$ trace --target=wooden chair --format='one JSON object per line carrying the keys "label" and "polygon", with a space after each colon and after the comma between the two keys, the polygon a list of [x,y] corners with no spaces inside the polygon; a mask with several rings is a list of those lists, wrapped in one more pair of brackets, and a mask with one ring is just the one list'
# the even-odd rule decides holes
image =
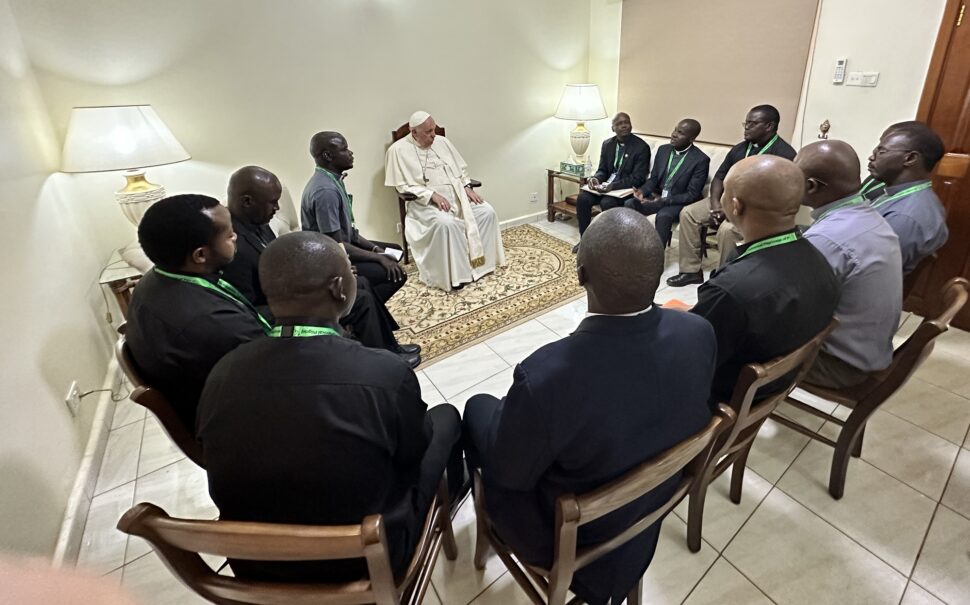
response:
{"label": "wooden chair", "polygon": [[202,449],[197,441],[191,428],[186,426],[169,401],[159,390],[147,385],[136,368],[123,334],[117,342],[115,348],[116,357],[120,367],[131,384],[133,389],[129,398],[134,402],[145,407],[153,413],[171,439],[187,457],[199,466],[204,468]]}
{"label": "wooden chair", "polygon": [[[825,339],[838,324],[838,320],[833,319],[826,328],[802,346],[786,355],[780,356],[764,364],[747,364],[741,370],[729,405],[736,415],[736,420],[729,432],[720,437],[714,447],[714,451],[689,494],[687,538],[688,549],[692,552],[698,552],[701,547],[704,507],[709,484],[733,465],[729,498],[736,504],[740,503],[747,458],[756,437],[763,424],[781,402],[786,398],[812,366]],[[784,377],[791,373],[791,377],[780,391],[757,402],[753,399],[760,388]]]}
{"label": "wooden chair", "polygon": [[[316,526],[226,521],[188,520],[169,517],[161,508],[149,503],[141,503],[128,510],[117,524],[120,531],[147,539],[170,571],[192,590],[209,601],[222,605],[256,604],[269,605],[344,605],[374,603],[378,605],[417,604],[423,600],[439,550],[442,546],[447,558],[453,561],[458,555],[451,524],[446,486],[443,481],[424,522],[422,534],[411,561],[404,575],[396,579],[392,572],[382,515],[368,515],[360,525],[332,526]],[[283,583],[247,580],[218,574],[205,563],[199,552],[235,559],[269,561],[305,561],[351,559],[365,559],[368,577],[344,583]]]}
{"label": "wooden chair", "polygon": [[950,322],[967,301],[970,284],[966,279],[958,277],[947,281],[942,291],[942,310],[936,318],[924,320],[914,333],[901,345],[895,349],[891,365],[885,370],[875,373],[860,385],[844,389],[830,389],[802,383],[798,387],[811,394],[847,407],[852,410],[848,418],[843,420],[790,397],[786,401],[797,408],[842,427],[835,441],[787,418],[772,414],[774,420],[813,439],[834,447],[834,452],[829,481],[829,493],[837,500],[843,496],[850,454],[854,457],[860,457],[864,432],[867,421],[878,408],[903,385],[930,354],[935,344],[935,339],[948,329]]}
{"label": "wooden chair", "polygon": [[904,276],[903,285],[903,301],[905,302],[909,296],[918,286],[922,286],[929,278],[934,264],[937,258],[937,254],[933,253],[920,261],[913,271]]}
{"label": "wooden chair", "polygon": [[[565,494],[556,499],[554,560],[549,570],[520,563],[496,532],[487,513],[486,497],[479,471],[474,474],[474,497],[477,519],[478,536],[474,563],[477,569],[484,569],[489,545],[494,549],[517,582],[534,604],[541,605],[563,605],[574,574],[580,569],[631,540],[660,520],[684,498],[698,478],[711,452],[715,441],[734,421],[734,412],[722,404],[709,424],[701,431],[650,460],[637,466],[615,481],[582,495]],[[641,518],[613,538],[598,544],[582,547],[577,546],[579,528],[611,513],[643,496],[682,470],[683,475],[673,496],[656,510]],[[629,605],[640,605],[641,580],[626,600]],[[581,602],[577,596],[569,604]]]}
{"label": "wooden chair", "polygon": [[[410,260],[409,247],[405,233],[406,202],[417,199],[415,195],[407,192],[402,194],[398,194],[399,210],[402,244],[404,254],[403,261],[406,265]],[[406,122],[391,132],[392,144],[410,134],[410,125]],[[435,135],[445,136],[445,128],[436,124],[435,131]],[[483,184],[479,181],[471,179],[468,187],[475,188],[479,187]]]}

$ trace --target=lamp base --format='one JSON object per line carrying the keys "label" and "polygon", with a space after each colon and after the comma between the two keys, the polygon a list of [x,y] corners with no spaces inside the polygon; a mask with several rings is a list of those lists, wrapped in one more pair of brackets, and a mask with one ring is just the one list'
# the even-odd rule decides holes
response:
{"label": "lamp base", "polygon": [[126,183],[125,187],[115,193],[115,198],[125,216],[136,228],[149,207],[166,196],[164,187],[150,182],[146,179],[144,170],[131,170],[125,172]]}
{"label": "lamp base", "polygon": [[591,137],[591,133],[585,126],[584,122],[577,122],[577,126],[570,134],[570,142],[573,152],[573,159],[575,164],[587,164],[586,154],[590,144]]}

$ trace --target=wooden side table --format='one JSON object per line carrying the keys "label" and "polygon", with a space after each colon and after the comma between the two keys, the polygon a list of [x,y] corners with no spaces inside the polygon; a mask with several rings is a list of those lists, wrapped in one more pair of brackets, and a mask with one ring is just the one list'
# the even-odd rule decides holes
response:
{"label": "wooden side table", "polygon": [[[576,216],[576,201],[577,195],[566,196],[561,200],[557,200],[554,192],[556,179],[575,183],[581,186],[586,184],[588,177],[580,177],[576,175],[552,169],[547,169],[547,218],[549,222],[555,222],[556,212],[574,217]],[[593,214],[598,212],[598,207],[593,207]]]}
{"label": "wooden side table", "polygon": [[131,292],[141,276],[141,272],[130,265],[122,258],[119,251],[115,249],[99,278],[99,284],[109,287],[115,298],[123,317],[127,319],[128,304],[131,298]]}

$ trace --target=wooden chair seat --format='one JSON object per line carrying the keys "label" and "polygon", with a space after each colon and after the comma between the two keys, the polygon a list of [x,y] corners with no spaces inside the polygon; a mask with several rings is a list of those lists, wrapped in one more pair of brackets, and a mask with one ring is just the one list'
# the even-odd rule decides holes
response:
{"label": "wooden chair seat", "polygon": [[146,383],[136,368],[135,363],[126,344],[125,336],[123,334],[116,343],[115,350],[117,360],[123,372],[132,386],[130,397],[132,401],[146,408],[153,413],[171,439],[187,457],[199,466],[204,468],[203,454],[201,446],[195,438],[192,427],[187,427],[164,394]]}
{"label": "wooden chair seat", "polygon": [[[841,427],[838,438],[833,440],[788,418],[773,413],[771,417],[781,424],[834,448],[834,452],[829,481],[829,492],[833,498],[840,499],[844,493],[849,457],[860,457],[866,423],[882,404],[902,387],[933,350],[936,337],[948,330],[950,322],[967,301],[970,284],[966,279],[958,277],[947,281],[941,293],[941,311],[934,319],[925,319],[913,334],[894,351],[891,365],[885,370],[875,373],[860,385],[844,389],[831,389],[802,383],[798,385],[804,391],[852,409],[847,419],[843,420],[789,396],[786,401],[796,408]],[[900,453],[905,456],[906,450],[901,443]]]}
{"label": "wooden chair seat", "polygon": [[[824,341],[839,323],[835,318],[821,332],[799,348],[764,364],[748,364],[742,368],[730,401],[727,405],[736,413],[736,419],[729,433],[722,435],[714,446],[714,452],[700,474],[689,495],[687,541],[689,549],[694,553],[701,549],[704,507],[709,484],[733,465],[729,498],[736,504],[740,504],[746,461],[755,439],[763,424],[812,366]],[[759,389],[791,374],[789,379],[781,390],[757,402],[753,401]]]}
{"label": "wooden chair seat", "polygon": [[[426,593],[439,550],[443,548],[448,559],[455,560],[457,552],[450,516],[446,484],[443,480],[426,517],[418,545],[406,571],[398,579],[393,576],[386,539],[384,521],[382,515],[368,515],[360,525],[332,526],[317,526],[227,521],[173,519],[159,507],[149,503],[137,504],[125,513],[117,524],[120,531],[143,538],[151,544],[168,569],[193,591],[209,601],[222,605],[256,604],[267,605],[351,605],[373,603],[379,605],[420,604]],[[365,559],[368,577],[343,583],[288,583],[247,580],[218,574],[201,559],[200,552],[234,559],[268,561],[304,561]]]}
{"label": "wooden chair seat", "polygon": [[[489,546],[494,549],[513,577],[534,604],[541,605],[564,605],[573,576],[580,569],[635,538],[669,513],[691,490],[707,461],[717,438],[733,424],[735,415],[732,410],[722,405],[704,429],[664,452],[637,466],[616,480],[582,495],[564,494],[556,500],[555,545],[552,566],[548,569],[522,564],[496,532],[487,511],[487,498],[479,471],[474,473],[474,499],[477,518],[478,537],[474,561],[477,569],[484,569]],[[672,497],[654,511],[632,522],[630,526],[612,538],[598,544],[579,547],[577,543],[579,527],[605,516],[640,498],[681,471],[683,475]],[[628,605],[639,605],[641,588],[639,584],[627,598]],[[570,600],[570,604],[581,602],[578,597]]]}

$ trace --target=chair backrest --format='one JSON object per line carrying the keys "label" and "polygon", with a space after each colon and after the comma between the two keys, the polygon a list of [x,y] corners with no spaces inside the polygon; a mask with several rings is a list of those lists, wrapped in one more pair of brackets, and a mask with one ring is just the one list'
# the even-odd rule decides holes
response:
{"label": "chair backrest", "polygon": [[888,368],[878,373],[861,385],[856,391],[856,398],[866,400],[866,405],[874,407],[879,405],[899,389],[931,353],[935,345],[935,339],[949,329],[950,322],[967,302],[970,283],[966,278],[955,277],[945,283],[941,295],[941,309],[938,315],[932,319],[926,318],[904,343],[895,349],[892,362]]}
{"label": "chair backrest", "polygon": [[[156,505],[141,502],[126,512],[118,522],[118,529],[125,533],[141,537],[151,543],[168,568],[195,592],[216,603],[291,604],[397,604],[400,598],[399,589],[395,584],[388,552],[383,517],[369,514],[359,525],[320,526],[224,521],[192,520],[172,518]],[[254,581],[219,575],[206,564],[199,552],[235,559],[269,561],[305,561],[351,559],[365,559],[369,577],[345,583],[315,584],[306,583],[292,584]]]}
{"label": "chair backrest", "polygon": [[[716,448],[713,462],[717,463],[720,458],[741,450],[756,437],[757,433],[764,421],[789,394],[808,372],[813,364],[824,341],[839,323],[834,317],[827,326],[806,343],[787,354],[778,357],[764,364],[747,364],[740,371],[729,405],[735,412],[737,417],[731,431],[722,438]],[[754,400],[760,388],[783,378],[787,375],[791,375],[782,389],[756,402]]]}
{"label": "chair backrest", "polygon": [[[670,511],[685,497],[707,461],[717,437],[730,427],[736,415],[727,407],[722,405],[705,428],[650,460],[639,465],[608,484],[581,495],[565,494],[557,499],[554,562],[549,574],[550,594],[568,587],[575,571],[631,540],[646,530]],[[615,511],[645,495],[681,471],[684,473],[674,493],[669,500],[652,512],[638,520],[613,538],[592,546],[577,549],[577,535],[580,527]]]}
{"label": "chair backrest", "polygon": [[[410,134],[410,128],[409,123],[406,122],[399,127],[391,132],[392,142],[394,142]],[[436,125],[435,130],[435,135],[445,136],[445,128],[439,125]]]}
{"label": "chair backrest", "polygon": [[152,412],[173,441],[188,458],[201,467],[204,467],[202,449],[195,437],[190,427],[186,426],[169,401],[159,390],[148,385],[141,376],[136,367],[135,363],[127,346],[125,336],[121,335],[114,348],[119,365],[132,386],[130,399],[136,403],[143,406]]}
{"label": "chair backrest", "polygon": [[933,266],[937,258],[937,254],[934,253],[922,259],[910,273],[904,276],[903,283],[903,301],[906,301],[909,296],[919,285],[928,280]]}

